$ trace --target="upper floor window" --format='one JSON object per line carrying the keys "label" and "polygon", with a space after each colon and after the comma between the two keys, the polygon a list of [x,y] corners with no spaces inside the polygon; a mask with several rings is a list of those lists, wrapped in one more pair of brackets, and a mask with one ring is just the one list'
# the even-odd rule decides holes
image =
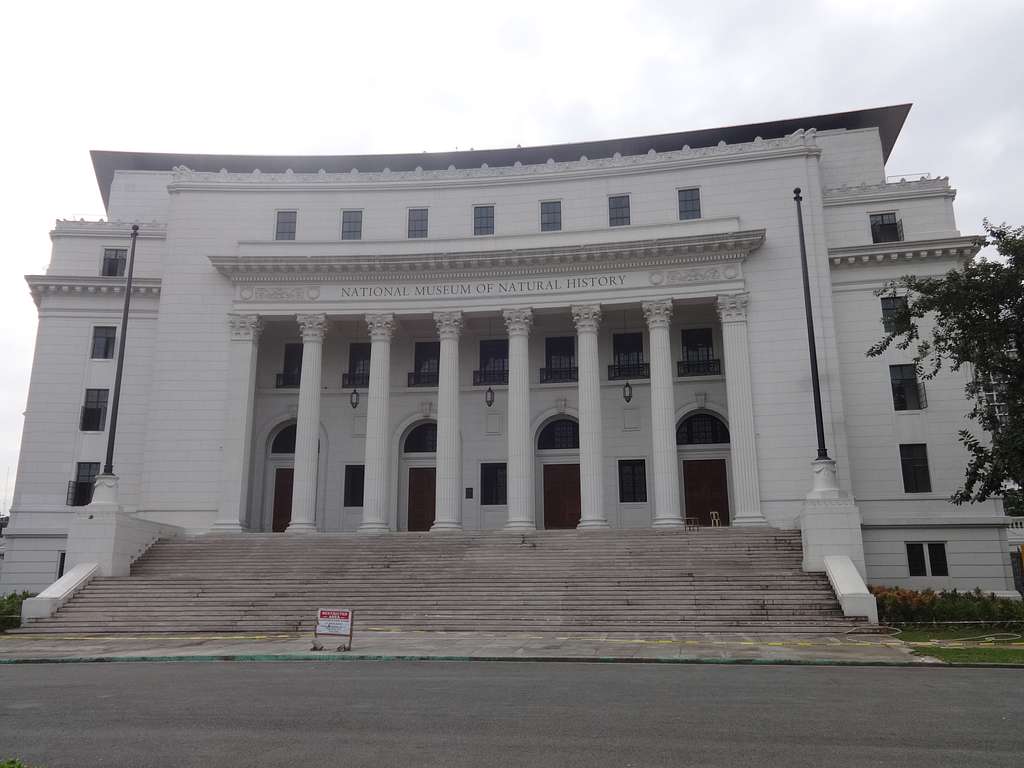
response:
{"label": "upper floor window", "polygon": [[649,366],[644,362],[643,343],[643,334],[639,332],[613,333],[613,361],[609,368],[609,380],[628,378],[647,378],[649,374]]}
{"label": "upper floor window", "polygon": [[109,393],[109,389],[86,389],[84,402],[81,413],[80,430],[85,431],[104,431],[105,423]]}
{"label": "upper floor window", "polygon": [[91,350],[91,359],[111,359],[114,357],[116,333],[116,327],[100,326],[93,327],[93,334]]}
{"label": "upper floor window", "polygon": [[981,382],[980,386],[979,397],[986,406],[990,408],[996,423],[1003,428],[1008,423],[1009,415],[1007,399],[1008,379],[1004,376],[992,374]]}
{"label": "upper floor window", "polygon": [[902,222],[898,220],[895,212],[887,212],[878,214],[870,214],[870,223],[872,235],[872,242],[877,243],[896,242],[904,240]]}
{"label": "upper floor window", "polygon": [[479,344],[479,370],[474,371],[474,385],[507,384],[508,380],[508,338],[492,340],[481,340]]}
{"label": "upper floor window", "polygon": [[284,356],[282,372],[278,374],[276,384],[277,388],[285,388],[298,387],[300,383],[302,365],[303,349],[303,343],[287,343],[284,347]]}
{"label": "upper floor window", "polygon": [[889,366],[894,409],[898,411],[927,409],[927,401],[924,384],[917,379],[917,367],[912,364],[903,364]]}
{"label": "upper floor window", "polygon": [[341,236],[342,240],[361,240],[362,222],[363,213],[362,210],[344,210],[342,213],[342,227]]}
{"label": "upper floor window", "polygon": [[948,576],[948,563],[946,553],[946,547],[944,542],[906,542],[906,547],[909,576],[913,577],[938,576]]}
{"label": "upper floor window", "polygon": [[428,208],[412,208],[408,210],[408,227],[407,234],[408,238],[426,238],[428,235]]}
{"label": "upper floor window", "polygon": [[575,338],[571,336],[564,337],[545,337],[545,366],[540,373],[540,383],[561,383],[577,381],[577,367],[575,351]]}
{"label": "upper floor window", "polygon": [[678,196],[679,216],[680,220],[699,219],[701,217],[700,192],[699,188],[678,189]]}
{"label": "upper floor window", "polygon": [[427,341],[425,342],[416,342],[414,349],[414,369],[409,378],[408,386],[437,386],[439,379],[439,367],[440,341]]}
{"label": "upper floor window", "polygon": [[124,276],[126,267],[128,250],[125,248],[105,248],[104,252],[101,272],[101,276],[118,277]]}
{"label": "upper floor window", "polygon": [[75,480],[69,481],[66,502],[67,506],[86,506],[92,501],[95,480],[99,472],[100,462],[78,462],[76,466]]}
{"label": "upper floor window", "polygon": [[697,328],[681,330],[682,348],[682,358],[678,367],[678,376],[717,375],[721,373],[720,360],[715,358],[713,344],[713,334],[711,328]]}
{"label": "upper floor window", "polygon": [[896,321],[895,317],[897,313],[907,308],[907,298],[903,296],[895,297],[881,297],[882,322],[885,333],[894,333],[896,330]]}
{"label": "upper floor window", "polygon": [[490,205],[484,206],[474,206],[474,235],[494,235],[494,206]]}
{"label": "upper floor window", "polygon": [[342,387],[346,388],[367,387],[369,382],[371,344],[366,342],[354,342],[349,344],[348,370],[343,375]]}
{"label": "upper floor window", "polygon": [[560,231],[562,228],[562,214],[560,201],[545,201],[540,203],[541,231]]}
{"label": "upper floor window", "polygon": [[276,218],[275,240],[284,241],[292,241],[296,239],[297,223],[297,211],[277,211]]}
{"label": "upper floor window", "polygon": [[629,195],[616,195],[608,198],[609,220],[609,226],[621,226],[630,224],[630,200]]}
{"label": "upper floor window", "polygon": [[931,486],[926,444],[900,444],[901,466],[905,493],[924,493],[931,492]]}

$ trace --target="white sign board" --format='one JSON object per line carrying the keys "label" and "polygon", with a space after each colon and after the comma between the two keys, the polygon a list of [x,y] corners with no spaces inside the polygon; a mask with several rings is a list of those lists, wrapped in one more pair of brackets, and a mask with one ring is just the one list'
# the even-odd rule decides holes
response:
{"label": "white sign board", "polygon": [[351,637],[352,631],[352,611],[348,609],[319,609],[316,630],[316,635],[331,635]]}

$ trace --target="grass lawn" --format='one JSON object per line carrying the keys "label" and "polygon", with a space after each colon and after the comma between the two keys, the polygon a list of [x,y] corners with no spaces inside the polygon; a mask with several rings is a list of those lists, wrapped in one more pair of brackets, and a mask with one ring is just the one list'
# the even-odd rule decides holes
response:
{"label": "grass lawn", "polygon": [[910,644],[916,655],[931,657],[952,664],[971,664],[982,663],[1024,665],[1024,628],[1017,626],[975,626],[971,627],[949,628],[944,627],[907,629],[894,637]]}
{"label": "grass lawn", "polygon": [[978,642],[987,641],[987,637],[993,637],[995,645],[1018,642],[1024,642],[1024,627],[1019,626],[1009,627],[1000,627],[982,626],[965,628],[924,628],[906,629],[893,637],[906,642],[927,642],[932,640],[947,641],[969,640],[971,642]]}
{"label": "grass lawn", "polygon": [[942,647],[915,648],[915,654],[921,656],[928,656],[952,664],[974,664],[978,663],[1007,664],[1024,666],[1024,647],[993,646],[989,647],[952,648]]}

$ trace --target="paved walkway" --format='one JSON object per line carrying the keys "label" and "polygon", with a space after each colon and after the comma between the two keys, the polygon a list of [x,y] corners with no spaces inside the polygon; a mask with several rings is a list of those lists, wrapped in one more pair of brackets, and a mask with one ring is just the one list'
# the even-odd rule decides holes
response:
{"label": "paved walkway", "polygon": [[546,660],[746,663],[814,663],[893,664],[923,663],[904,642],[868,633],[826,637],[791,635],[759,635],[733,634],[678,635],[455,632],[357,631],[351,652],[311,651],[312,635],[291,633],[162,635],[0,635],[0,664],[23,661],[236,659],[240,660],[357,659]]}

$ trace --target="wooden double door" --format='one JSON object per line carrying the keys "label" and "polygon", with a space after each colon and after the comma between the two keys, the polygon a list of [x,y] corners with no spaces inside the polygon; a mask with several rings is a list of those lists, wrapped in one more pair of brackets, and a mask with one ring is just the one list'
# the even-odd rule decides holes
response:
{"label": "wooden double door", "polygon": [[729,508],[726,463],[724,459],[683,460],[683,476],[685,503],[685,517],[690,518],[697,518],[703,526],[712,526],[712,511],[717,511],[720,525],[729,525]]}
{"label": "wooden double door", "polygon": [[578,464],[544,464],[543,469],[543,509],[545,529],[574,529],[580,523],[581,514],[580,469]]}

